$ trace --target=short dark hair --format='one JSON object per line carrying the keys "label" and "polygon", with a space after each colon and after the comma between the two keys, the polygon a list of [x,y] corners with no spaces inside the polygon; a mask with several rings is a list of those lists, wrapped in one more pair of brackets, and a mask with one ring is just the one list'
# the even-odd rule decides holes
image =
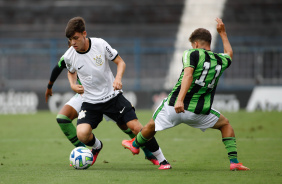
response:
{"label": "short dark hair", "polygon": [[85,22],[83,18],[81,17],[75,17],[71,19],[70,19],[65,30],[66,37],[69,38],[73,36],[76,32],[83,33],[85,30]]}
{"label": "short dark hair", "polygon": [[194,30],[192,34],[190,35],[189,40],[192,43],[198,40],[204,41],[209,43],[210,45],[211,43],[212,37],[210,32],[206,29],[202,28],[197,28],[199,29]]}

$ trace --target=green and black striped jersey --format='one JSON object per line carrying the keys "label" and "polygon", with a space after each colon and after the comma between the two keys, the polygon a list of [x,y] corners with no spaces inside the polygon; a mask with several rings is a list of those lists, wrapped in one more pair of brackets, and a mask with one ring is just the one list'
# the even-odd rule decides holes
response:
{"label": "green and black striped jersey", "polygon": [[170,106],[174,106],[181,88],[181,83],[183,78],[184,72],[185,67],[194,67],[193,79],[192,83],[184,99],[184,109],[197,114],[209,114],[212,106],[214,96],[219,79],[225,69],[229,67],[231,63],[231,59],[229,55],[221,53],[219,54],[209,51],[202,49],[192,49],[184,51],[182,60],[183,64],[183,69],[177,83],[172,90],[167,99]]}

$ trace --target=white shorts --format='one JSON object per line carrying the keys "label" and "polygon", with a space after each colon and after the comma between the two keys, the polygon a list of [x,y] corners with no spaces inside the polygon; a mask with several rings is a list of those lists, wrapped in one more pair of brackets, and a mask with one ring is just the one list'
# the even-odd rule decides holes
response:
{"label": "white shorts", "polygon": [[64,105],[68,105],[74,108],[77,112],[78,113],[80,112],[82,103],[83,103],[82,98],[83,97],[79,94],[77,93]]}
{"label": "white shorts", "polygon": [[155,121],[155,131],[159,131],[174,127],[182,123],[186,124],[192,127],[201,129],[203,132],[208,128],[209,128],[213,127],[218,120],[220,115],[220,112],[216,111],[217,110],[212,109],[210,114],[206,115],[202,114],[196,114],[192,112],[184,110],[186,111],[183,113],[176,113],[174,107],[168,105],[166,99],[159,105],[159,106],[155,112],[154,113],[153,117]]}
{"label": "white shorts", "polygon": [[[82,100],[82,96],[80,94],[76,93],[65,105],[68,105],[74,108],[77,112],[78,115],[80,111],[81,110],[81,106],[83,102]],[[105,115],[102,116],[104,117],[106,121],[111,121],[116,122],[112,120],[112,119]]]}

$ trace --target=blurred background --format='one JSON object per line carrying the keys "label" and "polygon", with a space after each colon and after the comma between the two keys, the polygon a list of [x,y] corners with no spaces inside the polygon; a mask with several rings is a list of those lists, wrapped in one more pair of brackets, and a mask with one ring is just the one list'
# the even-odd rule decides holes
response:
{"label": "blurred background", "polygon": [[[123,88],[127,97],[138,109],[153,109],[170,91],[176,82],[182,69],[181,57],[184,50],[191,48],[188,38],[193,30],[199,27],[208,28],[213,35],[212,50],[216,52],[223,52],[222,42],[216,31],[215,17],[221,17],[226,26],[227,33],[234,52],[233,63],[221,78],[217,88],[217,94],[215,98],[214,107],[220,110],[235,112],[241,109],[269,111],[275,110],[282,111],[281,85],[282,81],[282,23],[282,0],[166,0],[158,1],[146,0],[140,1],[134,0],[0,0],[0,114],[35,113],[39,110],[50,110],[56,113],[73,94],[67,79],[67,71],[63,71],[53,86],[53,97],[46,104],[44,95],[52,70],[68,47],[64,31],[68,20],[76,16],[82,16],[86,22],[86,29],[89,37],[101,37],[117,50],[127,65],[123,80]],[[111,65],[114,74],[117,66]]]}

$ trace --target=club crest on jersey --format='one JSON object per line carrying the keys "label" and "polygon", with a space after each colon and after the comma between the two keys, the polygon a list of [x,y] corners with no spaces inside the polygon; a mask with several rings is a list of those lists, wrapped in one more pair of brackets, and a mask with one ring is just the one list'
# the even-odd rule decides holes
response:
{"label": "club crest on jersey", "polygon": [[97,66],[101,66],[103,63],[103,59],[102,61],[101,54],[100,56],[96,56],[96,58],[94,58],[95,63]]}

